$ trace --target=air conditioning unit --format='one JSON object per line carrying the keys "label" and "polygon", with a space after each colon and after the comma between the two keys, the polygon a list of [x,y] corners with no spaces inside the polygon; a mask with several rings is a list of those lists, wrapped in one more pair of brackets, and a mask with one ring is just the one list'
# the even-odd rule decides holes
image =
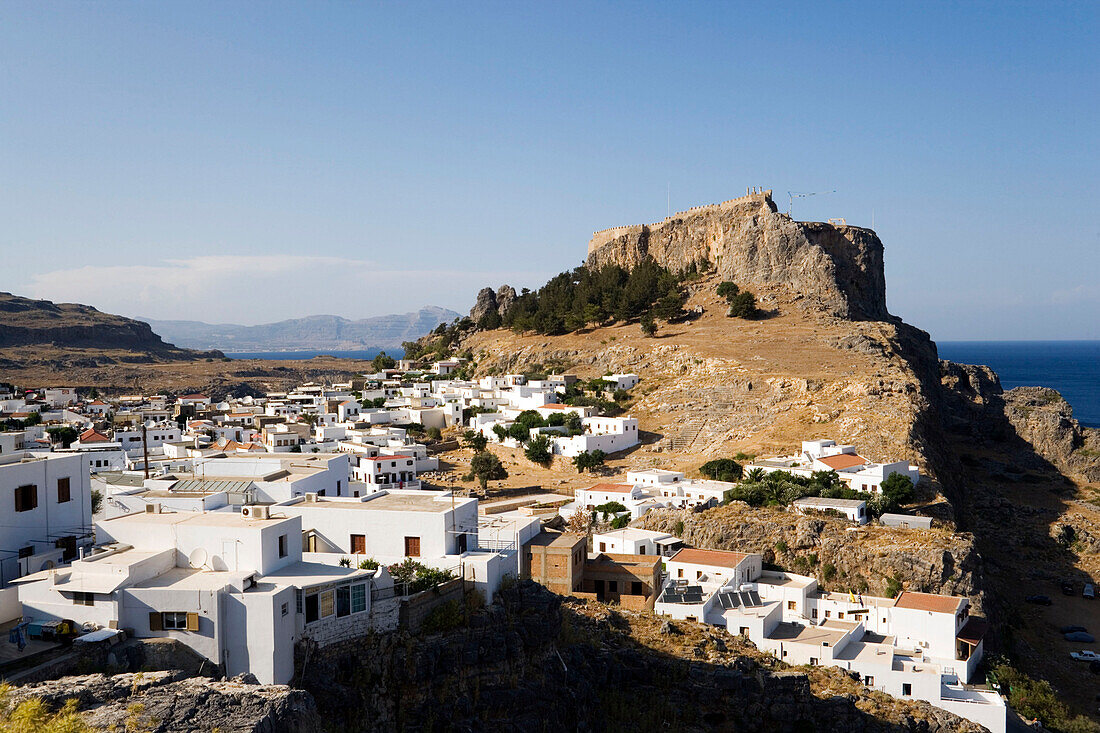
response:
{"label": "air conditioning unit", "polygon": [[145,513],[156,514],[161,514],[161,504],[154,502],[146,504],[145,509]]}
{"label": "air conditioning unit", "polygon": [[270,506],[250,505],[252,506],[243,506],[241,511],[242,517],[250,519],[270,519]]}

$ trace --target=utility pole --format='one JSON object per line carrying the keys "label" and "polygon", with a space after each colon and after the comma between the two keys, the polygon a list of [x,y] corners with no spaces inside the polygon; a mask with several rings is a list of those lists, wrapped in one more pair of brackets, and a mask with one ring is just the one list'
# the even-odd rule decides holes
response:
{"label": "utility pole", "polygon": [[145,479],[149,478],[148,448],[147,439],[147,426],[144,420],[142,422],[142,442],[143,452],[144,474]]}

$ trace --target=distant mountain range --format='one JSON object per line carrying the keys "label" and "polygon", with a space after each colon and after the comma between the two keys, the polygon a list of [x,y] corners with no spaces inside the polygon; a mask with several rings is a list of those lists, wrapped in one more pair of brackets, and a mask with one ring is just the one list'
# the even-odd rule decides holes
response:
{"label": "distant mountain range", "polygon": [[166,340],[178,346],[202,349],[215,348],[227,352],[295,351],[318,350],[348,351],[375,348],[399,348],[402,342],[415,340],[429,332],[441,323],[453,321],[460,314],[444,308],[429,306],[414,312],[352,320],[332,315],[317,315],[252,326],[233,324],[212,324],[196,321],[142,319]]}

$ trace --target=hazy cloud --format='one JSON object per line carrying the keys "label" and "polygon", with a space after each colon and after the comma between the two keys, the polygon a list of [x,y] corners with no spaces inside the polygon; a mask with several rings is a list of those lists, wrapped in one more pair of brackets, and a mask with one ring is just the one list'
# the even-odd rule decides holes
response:
{"label": "hazy cloud", "polygon": [[352,318],[414,310],[426,305],[436,305],[464,312],[471,307],[479,288],[507,283],[518,288],[544,282],[548,274],[522,271],[451,271],[424,269],[392,269],[372,261],[323,256],[296,255],[250,256],[212,255],[168,260],[155,264],[88,265],[32,275],[27,295],[56,301],[85,303],[107,312],[164,320],[200,320],[208,322],[254,324],[316,314],[334,314]]}

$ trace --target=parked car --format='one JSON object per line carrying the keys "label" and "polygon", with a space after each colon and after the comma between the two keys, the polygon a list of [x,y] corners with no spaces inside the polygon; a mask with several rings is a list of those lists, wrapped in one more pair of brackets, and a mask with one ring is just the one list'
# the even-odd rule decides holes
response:
{"label": "parked car", "polygon": [[1071,581],[1063,581],[1061,584],[1061,590],[1064,595],[1071,596],[1075,595],[1075,584]]}
{"label": "parked car", "polygon": [[1087,628],[1082,626],[1076,625],[1061,626],[1060,633],[1066,634],[1076,632],[1087,632]]}
{"label": "parked car", "polygon": [[1030,595],[1025,598],[1025,602],[1039,605],[1048,606],[1052,605],[1052,601],[1047,595]]}
{"label": "parked car", "polygon": [[1073,642],[1086,643],[1095,643],[1095,637],[1085,632],[1072,632],[1064,635],[1065,640]]}
{"label": "parked car", "polygon": [[1089,650],[1083,650],[1079,651],[1075,651],[1070,653],[1071,658],[1080,661],[1088,661],[1086,662],[1100,661],[1100,653]]}
{"label": "parked car", "polygon": [[1091,600],[1095,599],[1095,591],[1093,583],[1086,583],[1083,588],[1082,597]]}

